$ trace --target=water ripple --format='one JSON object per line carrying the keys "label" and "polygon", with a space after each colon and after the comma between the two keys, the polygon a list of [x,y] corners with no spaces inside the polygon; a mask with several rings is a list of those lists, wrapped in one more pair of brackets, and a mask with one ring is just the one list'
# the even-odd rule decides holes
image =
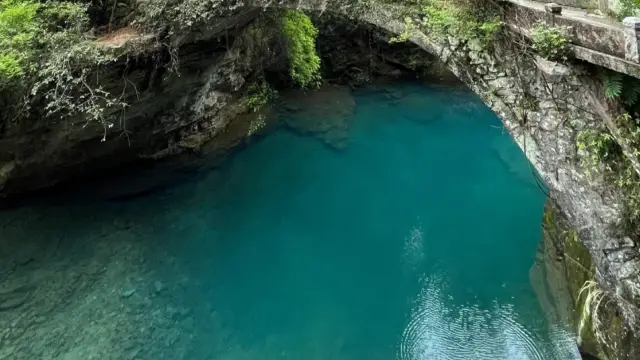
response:
{"label": "water ripple", "polygon": [[403,269],[405,274],[417,272],[424,258],[424,233],[421,225],[414,225],[410,231],[408,236],[405,237],[404,242],[402,258]]}
{"label": "water ripple", "polygon": [[443,281],[431,278],[425,285],[415,304],[411,317],[403,333],[399,349],[399,359],[404,360],[459,360],[475,359],[539,360],[548,359],[536,345],[536,338],[518,322],[513,307],[496,305],[490,310],[483,310],[474,305],[467,305],[456,309],[444,306]]}

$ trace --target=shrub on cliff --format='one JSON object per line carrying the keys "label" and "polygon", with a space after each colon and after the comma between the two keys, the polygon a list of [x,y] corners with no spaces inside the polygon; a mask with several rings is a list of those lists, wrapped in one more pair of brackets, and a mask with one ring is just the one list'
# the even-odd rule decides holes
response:
{"label": "shrub on cliff", "polygon": [[[74,81],[65,74],[64,81],[47,86],[52,60],[63,54],[68,57],[70,47],[78,44],[83,38],[83,34],[88,26],[87,5],[66,1],[39,2],[30,0],[0,0],[0,109],[0,120],[4,126],[8,121],[17,122],[28,116],[30,108],[37,102],[37,112],[41,114],[43,98],[46,106],[49,99],[47,93],[54,84],[57,94],[66,94],[68,89],[64,84]],[[64,66],[71,66],[68,62]]]}
{"label": "shrub on cliff", "polygon": [[43,3],[27,0],[1,0],[0,8],[0,86],[5,85],[11,81],[37,73],[40,61],[44,59],[60,39],[60,35],[76,38],[80,36],[87,23],[86,6],[69,2],[49,2]]}
{"label": "shrub on cliff", "polygon": [[479,0],[457,0],[453,1],[435,0],[430,0],[424,5],[423,10],[425,17],[424,22],[434,35],[441,37],[454,36],[464,41],[475,39],[479,40],[485,46],[490,43],[501,28],[502,24],[498,16],[494,5],[491,1]]}
{"label": "shrub on cliff", "polygon": [[90,24],[86,5],[70,1],[58,1],[40,2],[29,0],[0,0],[0,109],[0,127],[30,118],[37,122],[45,115],[56,114],[59,118],[78,114],[84,115],[83,121],[98,120],[105,128],[105,133],[110,124],[105,113],[111,107],[123,104],[119,99],[102,88],[97,71],[102,65],[115,61],[119,55],[113,49],[102,47],[88,39],[84,35]]}
{"label": "shrub on cliff", "polygon": [[569,29],[565,27],[550,27],[541,21],[536,23],[531,33],[532,45],[533,48],[539,55],[548,60],[554,61],[567,60],[571,52],[570,41],[567,35]]}
{"label": "shrub on cliff", "polygon": [[440,41],[447,41],[453,37],[462,44],[473,41],[485,48],[492,44],[503,25],[499,15],[499,7],[494,0],[417,0],[413,1],[405,0],[386,0],[384,1],[398,2],[410,6],[408,8],[417,7],[415,15],[405,17],[405,31],[397,36],[392,38],[391,42],[406,41],[410,33],[416,29],[420,29],[432,37]]}
{"label": "shrub on cliff", "polygon": [[289,61],[290,74],[294,82],[304,88],[318,86],[321,80],[320,73],[320,59],[316,52],[316,39],[318,32],[308,16],[302,12],[297,10],[285,10],[282,15],[280,22],[281,30],[285,37],[285,44]]}

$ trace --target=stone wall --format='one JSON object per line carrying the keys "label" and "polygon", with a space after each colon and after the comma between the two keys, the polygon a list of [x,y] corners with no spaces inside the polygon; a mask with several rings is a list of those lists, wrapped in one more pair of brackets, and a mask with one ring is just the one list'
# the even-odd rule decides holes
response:
{"label": "stone wall", "polygon": [[599,5],[599,1],[595,0],[561,0],[555,2],[559,4],[567,6],[582,8],[587,9],[598,9],[600,4]]}

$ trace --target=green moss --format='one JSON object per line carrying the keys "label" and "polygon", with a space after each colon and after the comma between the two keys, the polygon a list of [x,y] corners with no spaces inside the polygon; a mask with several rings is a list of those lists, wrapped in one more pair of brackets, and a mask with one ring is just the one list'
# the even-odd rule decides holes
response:
{"label": "green moss", "polygon": [[281,31],[284,34],[289,62],[290,74],[295,83],[304,88],[311,87],[317,87],[320,83],[321,79],[320,72],[320,59],[316,52],[316,39],[318,32],[308,16],[299,10],[285,10],[282,15],[280,22]]}
{"label": "green moss", "polygon": [[577,234],[555,206],[549,202],[546,207],[543,219],[543,224],[545,231],[545,244],[556,249],[556,253],[561,253],[564,261],[558,262],[553,256],[547,260],[555,264],[561,264],[564,272],[564,282],[569,294],[573,311],[571,320],[574,329],[579,336],[580,347],[583,351],[595,355],[604,360],[611,359],[629,359],[630,354],[634,354],[635,341],[632,334],[627,329],[624,320],[617,310],[617,306],[608,292],[600,288],[594,280],[595,276],[595,267],[590,252],[582,244]]}

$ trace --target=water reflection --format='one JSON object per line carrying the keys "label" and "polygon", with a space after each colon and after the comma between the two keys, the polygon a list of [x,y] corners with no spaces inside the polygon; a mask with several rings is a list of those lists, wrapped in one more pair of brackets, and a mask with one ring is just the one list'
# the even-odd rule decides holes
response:
{"label": "water reflection", "polygon": [[432,276],[424,280],[422,290],[413,305],[409,321],[402,336],[399,353],[400,360],[428,360],[432,359],[449,360],[480,359],[541,360],[555,358],[556,354],[564,353],[571,358],[580,359],[571,335],[554,326],[549,329],[553,334],[554,339],[565,339],[564,343],[555,341],[553,350],[550,351],[539,345],[545,340],[532,333],[520,322],[518,313],[513,304],[502,304],[494,300],[490,308],[480,308],[477,304],[469,303],[451,306],[457,302],[447,292],[447,282],[443,276]]}

